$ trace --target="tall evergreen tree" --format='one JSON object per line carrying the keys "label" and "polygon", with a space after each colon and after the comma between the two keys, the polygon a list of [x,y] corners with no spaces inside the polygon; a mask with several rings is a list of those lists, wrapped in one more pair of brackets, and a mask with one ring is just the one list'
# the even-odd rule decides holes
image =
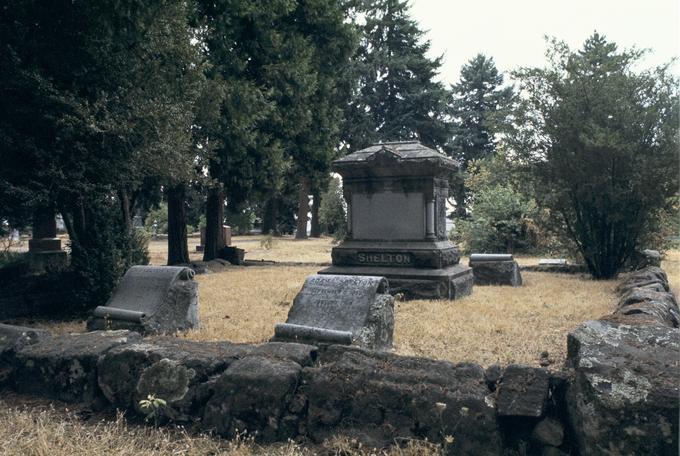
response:
{"label": "tall evergreen tree", "polygon": [[452,180],[451,192],[456,201],[456,215],[463,218],[466,213],[467,190],[464,184],[464,175],[471,161],[492,156],[495,150],[496,134],[504,129],[505,122],[510,112],[513,95],[513,87],[503,87],[503,76],[497,69],[493,59],[479,53],[461,68],[460,82],[452,86],[453,95],[451,106],[454,126],[451,147],[452,156],[460,162],[460,170]]}
{"label": "tall evergreen tree", "polygon": [[0,17],[0,97],[3,101],[0,110],[0,201],[10,203],[57,208],[64,218],[70,236],[73,262],[93,285],[87,291],[94,301],[102,301],[126,266],[140,260],[134,250],[134,236],[130,229],[131,211],[148,181],[174,178],[185,170],[191,142],[192,106],[201,89],[202,81],[198,50],[192,42],[187,19],[192,2],[169,0],[152,4],[135,0],[88,2],[55,1],[45,4],[31,0],[11,0]]}
{"label": "tall evergreen tree", "polygon": [[347,121],[343,139],[353,151],[379,141],[417,139],[429,146],[443,149],[450,136],[449,125],[446,118],[447,104],[450,95],[444,85],[435,79],[441,64],[441,58],[430,59],[426,56],[430,48],[430,41],[424,39],[425,34],[410,16],[408,2],[403,0],[369,0],[358,10],[365,18],[365,24],[360,26],[361,40],[355,60],[354,74],[357,84],[352,102],[347,109]]}
{"label": "tall evergreen tree", "polygon": [[524,101],[518,122],[521,127],[513,139],[515,148],[532,166],[538,180],[540,191],[537,195],[539,202],[550,209],[567,239],[576,244],[590,271],[597,278],[612,278],[634,253],[646,232],[655,229],[657,213],[678,190],[678,126],[680,119],[678,80],[669,74],[668,67],[642,72],[634,72],[632,68],[642,55],[639,51],[619,51],[616,45],[596,33],[587,39],[582,49],[574,53],[564,43],[553,42],[550,50],[551,64],[547,69],[529,68],[518,71]]}

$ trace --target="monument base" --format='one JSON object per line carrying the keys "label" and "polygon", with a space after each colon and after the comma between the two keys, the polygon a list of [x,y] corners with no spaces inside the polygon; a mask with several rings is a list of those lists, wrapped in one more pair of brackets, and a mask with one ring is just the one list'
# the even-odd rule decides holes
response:
{"label": "monument base", "polygon": [[31,271],[35,272],[56,271],[65,269],[68,265],[68,255],[66,251],[60,250],[53,251],[49,251],[29,252],[29,262]]}
{"label": "monument base", "polygon": [[471,294],[474,280],[473,273],[471,268],[460,264],[456,264],[442,269],[422,269],[398,267],[354,266],[332,266],[317,272],[321,274],[352,275],[367,276],[381,276],[388,278],[390,295],[403,294],[405,299],[446,299],[453,300]]}

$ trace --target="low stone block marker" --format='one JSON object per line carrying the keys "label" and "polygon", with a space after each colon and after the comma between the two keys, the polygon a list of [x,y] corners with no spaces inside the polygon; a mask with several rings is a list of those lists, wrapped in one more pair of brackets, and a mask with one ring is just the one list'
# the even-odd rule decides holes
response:
{"label": "low stone block marker", "polygon": [[294,342],[354,345],[375,350],[386,350],[392,347],[394,323],[394,299],[389,293],[388,282],[384,277],[340,275],[312,275],[307,278],[303,287],[296,297],[289,313],[287,321],[276,325],[273,341],[290,341]]}
{"label": "low stone block marker", "polygon": [[191,329],[199,326],[198,303],[198,284],[193,280],[194,271],[187,267],[155,266],[133,266],[126,273],[107,304],[96,308],[88,322],[88,330],[113,329],[127,329],[149,334],[164,333]]}
{"label": "low stone block marker", "polygon": [[518,265],[511,254],[478,254],[470,254],[469,265],[473,269],[474,281],[474,285],[497,285],[522,286],[522,279]]}

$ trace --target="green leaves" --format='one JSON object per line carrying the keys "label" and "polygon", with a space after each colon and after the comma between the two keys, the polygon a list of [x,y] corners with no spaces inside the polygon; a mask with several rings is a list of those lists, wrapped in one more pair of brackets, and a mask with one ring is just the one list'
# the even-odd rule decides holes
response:
{"label": "green leaves", "polygon": [[352,101],[346,110],[346,128],[343,139],[352,150],[357,150],[379,141],[417,139],[431,147],[442,149],[449,138],[449,125],[445,117],[449,94],[445,87],[435,79],[441,65],[441,58],[431,60],[426,55],[430,47],[429,41],[422,40],[424,33],[409,15],[408,3],[400,0],[374,0],[366,2],[359,10],[365,17],[365,25],[360,26],[361,40],[352,69],[352,76],[357,82]]}
{"label": "green leaves", "polygon": [[581,50],[574,52],[562,43],[554,41],[550,50],[552,65],[546,69],[523,69],[517,72],[523,97],[517,123],[523,125],[515,138],[508,139],[524,160],[531,163],[541,191],[537,194],[539,201],[560,217],[564,236],[578,244],[584,258],[594,276],[606,278],[614,276],[637,248],[649,248],[654,246],[638,245],[648,227],[655,225],[654,219],[670,197],[677,192],[678,100],[678,81],[665,75],[664,69],[635,73],[632,68],[643,53],[637,50],[619,51],[616,45],[595,32],[585,43]]}

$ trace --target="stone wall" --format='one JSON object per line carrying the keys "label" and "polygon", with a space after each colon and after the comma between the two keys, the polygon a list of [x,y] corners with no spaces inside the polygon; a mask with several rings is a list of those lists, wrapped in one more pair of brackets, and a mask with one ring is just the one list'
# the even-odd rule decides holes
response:
{"label": "stone wall", "polygon": [[[341,432],[374,446],[383,446],[414,438],[440,442],[454,436],[450,454],[490,455],[503,454],[678,454],[678,388],[680,349],[679,330],[673,325],[668,301],[655,296],[643,305],[661,310],[644,313],[617,313],[605,320],[586,322],[568,336],[568,365],[560,372],[519,365],[483,369],[475,364],[461,364],[375,352],[343,346],[317,347],[295,343],[237,344],[226,342],[196,342],[170,337],[143,337],[128,331],[102,331],[73,335],[52,335],[43,331],[0,324],[0,382],[5,388],[71,402],[85,402],[94,408],[117,407],[142,414],[138,402],[152,394],[167,401],[164,418],[228,438],[245,429],[263,443],[293,438],[317,442]],[[656,284],[667,288],[667,281],[657,268],[636,273],[621,284],[646,283],[624,291]]]}

